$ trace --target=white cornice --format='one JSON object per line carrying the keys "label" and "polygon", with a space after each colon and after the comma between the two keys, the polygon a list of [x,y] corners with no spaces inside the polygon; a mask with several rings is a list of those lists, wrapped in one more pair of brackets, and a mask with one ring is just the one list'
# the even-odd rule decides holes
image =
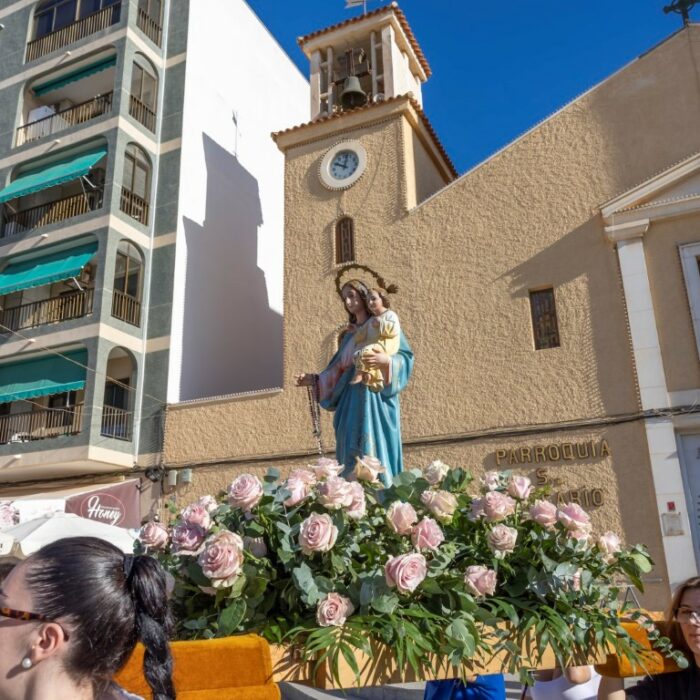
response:
{"label": "white cornice", "polygon": [[616,243],[622,241],[641,237],[645,234],[649,227],[650,223],[650,219],[638,219],[638,220],[625,223],[606,226],[605,231],[606,235],[610,241]]}
{"label": "white cornice", "polygon": [[646,229],[638,233],[632,232],[641,226],[648,227],[651,222],[700,212],[700,153],[696,153],[601,205],[600,209],[605,225],[606,235],[612,240],[620,240],[638,235],[643,235]]}

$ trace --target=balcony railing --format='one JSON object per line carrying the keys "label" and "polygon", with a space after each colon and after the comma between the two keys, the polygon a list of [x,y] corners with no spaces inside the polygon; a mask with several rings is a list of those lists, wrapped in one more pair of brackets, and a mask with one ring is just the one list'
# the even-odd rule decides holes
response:
{"label": "balcony railing", "polygon": [[152,132],[155,133],[156,117],[156,113],[143,103],[137,98],[131,94],[130,99],[129,114],[135,118],[139,122]]}
{"label": "balcony railing", "polygon": [[0,444],[28,442],[56,437],[64,435],[71,435],[80,433],[83,404],[57,409],[42,409],[9,415],[0,416]]}
{"label": "balcony railing", "polygon": [[111,26],[120,21],[121,2],[118,2],[60,29],[35,40],[30,41],[27,45],[27,62],[32,61],[51,52]]}
{"label": "balcony railing", "polygon": [[131,412],[120,408],[104,405],[102,412],[101,436],[105,436],[128,441],[132,439],[132,416]]}
{"label": "balcony railing", "polygon": [[110,112],[112,107],[113,92],[109,92],[41,119],[22,126],[17,129],[17,146],[48,136],[74,126],[91,120]]}
{"label": "balcony railing", "polygon": [[0,311],[0,333],[35,328],[46,324],[59,322],[82,317],[92,312],[94,289],[86,289],[82,291],[70,292],[66,294]]}
{"label": "balcony railing", "polygon": [[140,326],[140,315],[141,305],[139,300],[118,290],[113,290],[112,316],[138,327]]}
{"label": "balcony railing", "polygon": [[69,196],[65,198],[17,212],[12,212],[6,204],[3,213],[3,225],[0,238],[7,237],[65,220],[97,209],[102,206],[103,192],[99,189]]}
{"label": "balcony railing", "polygon": [[124,212],[144,225],[148,224],[149,205],[147,201],[126,188],[122,188],[120,200],[120,209]]}
{"label": "balcony railing", "polygon": [[137,15],[137,25],[139,29],[159,47],[162,45],[162,28],[158,21],[152,17],[145,11],[139,7]]}

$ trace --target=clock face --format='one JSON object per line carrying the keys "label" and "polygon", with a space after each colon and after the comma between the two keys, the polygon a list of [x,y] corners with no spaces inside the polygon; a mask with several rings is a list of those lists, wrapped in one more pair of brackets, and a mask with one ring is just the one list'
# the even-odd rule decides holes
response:
{"label": "clock face", "polygon": [[337,180],[344,180],[352,176],[356,171],[360,162],[358,154],[354,150],[344,149],[335,154],[330,164],[330,174]]}
{"label": "clock face", "polygon": [[359,140],[347,140],[336,144],[326,151],[319,165],[319,177],[323,186],[331,190],[339,191],[347,189],[354,185],[362,176],[367,167],[368,158],[366,150]]}

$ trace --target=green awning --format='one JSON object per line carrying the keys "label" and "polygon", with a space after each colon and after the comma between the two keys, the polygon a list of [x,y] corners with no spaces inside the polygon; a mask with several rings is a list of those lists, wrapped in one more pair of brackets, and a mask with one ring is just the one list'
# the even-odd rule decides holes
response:
{"label": "green awning", "polygon": [[9,264],[0,273],[0,295],[49,284],[79,276],[81,271],[97,250],[97,241],[87,244],[59,251],[44,256]]}
{"label": "green awning", "polygon": [[91,168],[107,154],[107,148],[100,148],[65,159],[61,161],[52,163],[40,169],[34,170],[20,176],[12,182],[0,192],[0,203],[19,197],[24,196],[77,179],[88,174]]}
{"label": "green awning", "polygon": [[97,73],[112,67],[116,65],[116,55],[107,58],[58,77],[53,80],[48,81],[32,87],[32,90],[36,96],[40,96]]}
{"label": "green awning", "polygon": [[63,353],[64,357],[52,354],[35,359],[0,365],[0,404],[19,400],[84,389],[86,377],[87,349],[81,349]]}

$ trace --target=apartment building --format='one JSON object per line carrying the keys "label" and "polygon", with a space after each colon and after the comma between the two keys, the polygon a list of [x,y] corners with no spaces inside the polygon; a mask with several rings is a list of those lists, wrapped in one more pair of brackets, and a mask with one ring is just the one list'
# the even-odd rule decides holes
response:
{"label": "apartment building", "polygon": [[[307,83],[244,1],[201,0],[1,0],[0,13],[0,500],[53,501],[49,492],[118,481],[160,464],[164,407],[169,394],[183,401],[249,390],[250,360],[245,349],[267,340],[254,329],[245,334],[241,361],[236,360],[235,341],[226,343],[232,324],[249,325],[253,315],[270,317],[263,333],[280,336],[282,303],[283,159],[268,136],[273,129],[299,119],[306,105]],[[281,384],[281,349],[258,354],[256,384]],[[222,316],[222,301],[255,298]],[[285,104],[285,115],[275,111],[272,102]]]}

